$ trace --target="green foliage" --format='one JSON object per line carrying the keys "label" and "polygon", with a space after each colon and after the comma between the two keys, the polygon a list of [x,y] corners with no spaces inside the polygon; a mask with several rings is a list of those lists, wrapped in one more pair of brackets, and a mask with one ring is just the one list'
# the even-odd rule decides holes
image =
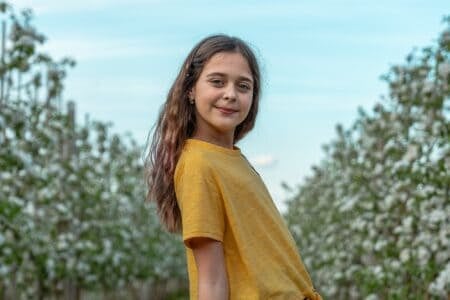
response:
{"label": "green foliage", "polygon": [[318,289],[328,299],[446,299],[450,294],[450,105],[450,23],[447,19],[446,27],[440,36],[436,46],[424,48],[420,53],[414,52],[408,55],[405,64],[392,67],[388,73],[382,77],[388,84],[390,93],[383,103],[376,104],[371,115],[359,107],[359,117],[347,131],[339,124],[336,129],[338,138],[323,147],[327,157],[319,165],[312,168],[314,172],[288,201],[288,211],[285,216]]}
{"label": "green foliage", "polygon": [[[179,237],[170,236],[162,231],[152,207],[144,206],[145,185],[140,157],[143,149],[131,139],[127,140],[115,134],[110,136],[107,123],[94,122],[72,128],[68,115],[38,103],[13,102],[3,106],[0,116],[0,164],[1,168],[0,209],[0,278],[7,286],[14,276],[20,291],[30,294],[41,294],[58,293],[63,281],[69,279],[75,281],[77,286],[87,289],[114,289],[138,280],[162,280],[172,278],[185,278],[184,255]],[[64,157],[65,150],[71,143],[76,149],[71,155]]]}

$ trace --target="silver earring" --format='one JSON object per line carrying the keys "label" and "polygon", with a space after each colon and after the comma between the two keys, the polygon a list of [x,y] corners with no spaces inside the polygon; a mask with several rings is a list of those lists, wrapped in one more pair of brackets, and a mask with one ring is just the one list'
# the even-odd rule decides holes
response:
{"label": "silver earring", "polygon": [[190,99],[190,104],[194,104],[194,99]]}

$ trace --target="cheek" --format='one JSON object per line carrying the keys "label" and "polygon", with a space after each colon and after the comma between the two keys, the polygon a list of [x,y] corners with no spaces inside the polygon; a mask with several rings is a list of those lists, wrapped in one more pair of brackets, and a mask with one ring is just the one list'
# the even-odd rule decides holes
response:
{"label": "cheek", "polygon": [[198,97],[207,102],[211,102],[213,100],[218,97],[218,91],[208,86],[203,86],[202,88],[197,91],[201,91],[197,94]]}
{"label": "cheek", "polygon": [[253,102],[253,98],[252,100],[253,96],[251,94],[247,99],[246,97],[246,102],[247,110],[250,110],[251,107]]}
{"label": "cheek", "polygon": [[251,99],[246,99],[245,104],[243,108],[245,108],[241,111],[243,112],[242,116],[243,120],[247,117],[251,109],[252,105],[252,99],[250,98]]}

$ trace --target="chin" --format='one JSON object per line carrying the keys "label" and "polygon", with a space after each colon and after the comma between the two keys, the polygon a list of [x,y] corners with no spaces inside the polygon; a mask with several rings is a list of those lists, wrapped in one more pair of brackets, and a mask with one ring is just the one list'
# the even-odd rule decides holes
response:
{"label": "chin", "polygon": [[235,126],[233,125],[234,126],[224,125],[222,126],[216,126],[217,130],[224,133],[229,132],[234,132],[234,131],[237,126],[236,124]]}

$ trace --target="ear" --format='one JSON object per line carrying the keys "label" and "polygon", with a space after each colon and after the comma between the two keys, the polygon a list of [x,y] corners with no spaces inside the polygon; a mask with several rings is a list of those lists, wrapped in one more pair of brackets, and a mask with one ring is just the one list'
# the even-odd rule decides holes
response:
{"label": "ear", "polygon": [[188,98],[191,99],[195,99],[195,94],[192,88],[191,90],[189,90],[188,94]]}

